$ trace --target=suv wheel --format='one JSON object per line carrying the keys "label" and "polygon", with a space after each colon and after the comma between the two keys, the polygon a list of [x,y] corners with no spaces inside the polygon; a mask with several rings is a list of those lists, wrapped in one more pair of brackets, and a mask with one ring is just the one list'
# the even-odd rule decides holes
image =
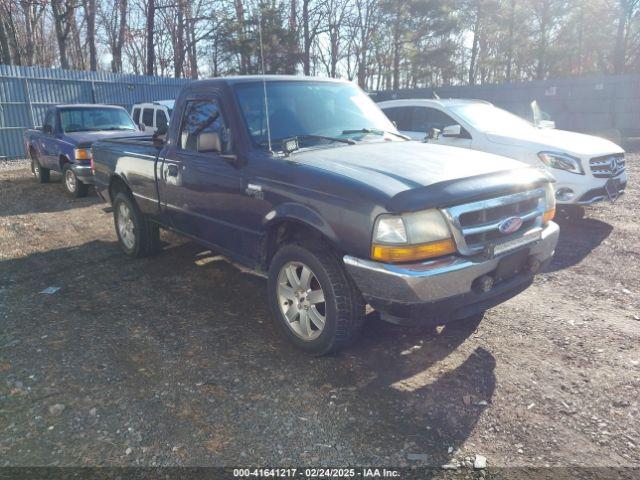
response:
{"label": "suv wheel", "polygon": [[38,157],[37,153],[33,150],[30,151],[31,163],[31,168],[32,172],[39,183],[48,183],[50,178],[50,170],[45,168],[41,167]]}
{"label": "suv wheel", "polygon": [[295,244],[287,244],[278,251],[272,260],[269,271],[268,290],[272,311],[278,325],[287,338],[298,347],[307,352],[316,355],[324,355],[338,350],[348,344],[359,330],[364,320],[365,306],[361,295],[344,269],[340,260],[331,249],[322,246],[308,247]]}
{"label": "suv wheel", "polygon": [[159,250],[159,228],[157,224],[148,221],[140,211],[137,205],[130,195],[120,192],[116,196],[113,202],[115,228],[121,249],[128,255],[136,258],[150,255]]}
{"label": "suv wheel", "polygon": [[78,179],[70,165],[71,164],[66,163],[63,168],[63,183],[68,194],[76,198],[87,196],[88,186],[80,181]]}

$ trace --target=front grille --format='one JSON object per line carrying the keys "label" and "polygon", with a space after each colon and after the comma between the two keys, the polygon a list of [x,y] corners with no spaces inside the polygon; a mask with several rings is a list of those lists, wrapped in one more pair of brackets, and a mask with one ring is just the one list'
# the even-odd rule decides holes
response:
{"label": "front grille", "polygon": [[609,178],[618,176],[624,171],[626,166],[624,154],[611,154],[590,159],[590,168],[592,173],[595,178]]}
{"label": "front grille", "polygon": [[[460,253],[464,255],[472,255],[482,251],[489,244],[507,240],[521,236],[532,228],[541,227],[544,210],[545,194],[543,189],[537,189],[514,194],[447,208],[444,211],[452,227],[453,235]],[[499,229],[500,223],[511,217],[520,217],[524,223],[514,234],[504,235]]]}

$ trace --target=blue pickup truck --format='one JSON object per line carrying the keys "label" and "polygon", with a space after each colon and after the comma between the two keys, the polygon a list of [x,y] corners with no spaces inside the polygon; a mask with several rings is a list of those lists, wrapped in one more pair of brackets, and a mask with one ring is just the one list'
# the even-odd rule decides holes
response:
{"label": "blue pickup truck", "polygon": [[40,129],[27,130],[24,135],[25,146],[31,160],[32,172],[40,183],[48,182],[52,170],[63,174],[63,184],[67,192],[74,197],[81,197],[87,194],[88,187],[93,181],[91,166],[91,145],[95,140],[126,135],[145,134],[140,132],[125,109],[118,106],[88,104],[90,105],[61,105],[50,107],[46,112],[43,125]]}
{"label": "blue pickup truck", "polygon": [[159,227],[174,230],[225,255],[237,263],[268,279],[267,295],[277,326],[294,345],[317,356],[337,350],[353,339],[363,324],[366,304],[380,312],[382,318],[396,323],[438,325],[473,317],[521,292],[552,257],[560,231],[553,221],[555,198],[550,178],[544,172],[511,159],[466,149],[407,141],[365,93],[352,83],[326,79],[269,76],[222,78],[189,83],[180,94],[167,131],[159,131],[152,137],[102,140],[93,144],[96,193],[113,205],[115,229],[122,251],[135,258],[159,251]]}

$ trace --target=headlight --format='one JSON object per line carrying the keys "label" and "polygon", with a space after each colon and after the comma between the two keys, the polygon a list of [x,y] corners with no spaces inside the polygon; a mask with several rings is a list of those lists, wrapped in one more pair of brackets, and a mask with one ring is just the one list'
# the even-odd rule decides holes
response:
{"label": "headlight", "polygon": [[402,215],[381,215],[377,220],[374,229],[372,248],[372,259],[392,263],[397,263],[428,259],[456,252],[455,245],[451,237],[448,225],[441,213],[433,209],[420,212],[410,213]]}
{"label": "headlight", "polygon": [[545,210],[543,216],[543,225],[547,224],[555,217],[556,203],[555,193],[553,183],[550,182],[545,185]]}
{"label": "headlight", "polygon": [[539,152],[538,155],[539,159],[547,166],[553,168],[567,171],[571,173],[580,174],[584,174],[580,159],[564,153],[550,152]]}
{"label": "headlight", "polygon": [[92,156],[90,148],[78,148],[74,150],[75,159],[78,160],[91,160]]}

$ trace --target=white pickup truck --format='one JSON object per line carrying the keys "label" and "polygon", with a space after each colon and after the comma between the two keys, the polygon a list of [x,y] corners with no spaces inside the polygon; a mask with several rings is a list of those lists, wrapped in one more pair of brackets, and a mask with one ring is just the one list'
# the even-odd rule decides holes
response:
{"label": "white pickup truck", "polygon": [[401,132],[416,140],[473,149],[508,157],[547,169],[556,179],[555,190],[557,202],[571,216],[583,216],[583,207],[606,199],[613,201],[625,191],[627,180],[624,150],[612,142],[598,137],[571,132],[538,127],[521,118],[484,101],[459,99],[412,99],[385,101],[378,104]]}

